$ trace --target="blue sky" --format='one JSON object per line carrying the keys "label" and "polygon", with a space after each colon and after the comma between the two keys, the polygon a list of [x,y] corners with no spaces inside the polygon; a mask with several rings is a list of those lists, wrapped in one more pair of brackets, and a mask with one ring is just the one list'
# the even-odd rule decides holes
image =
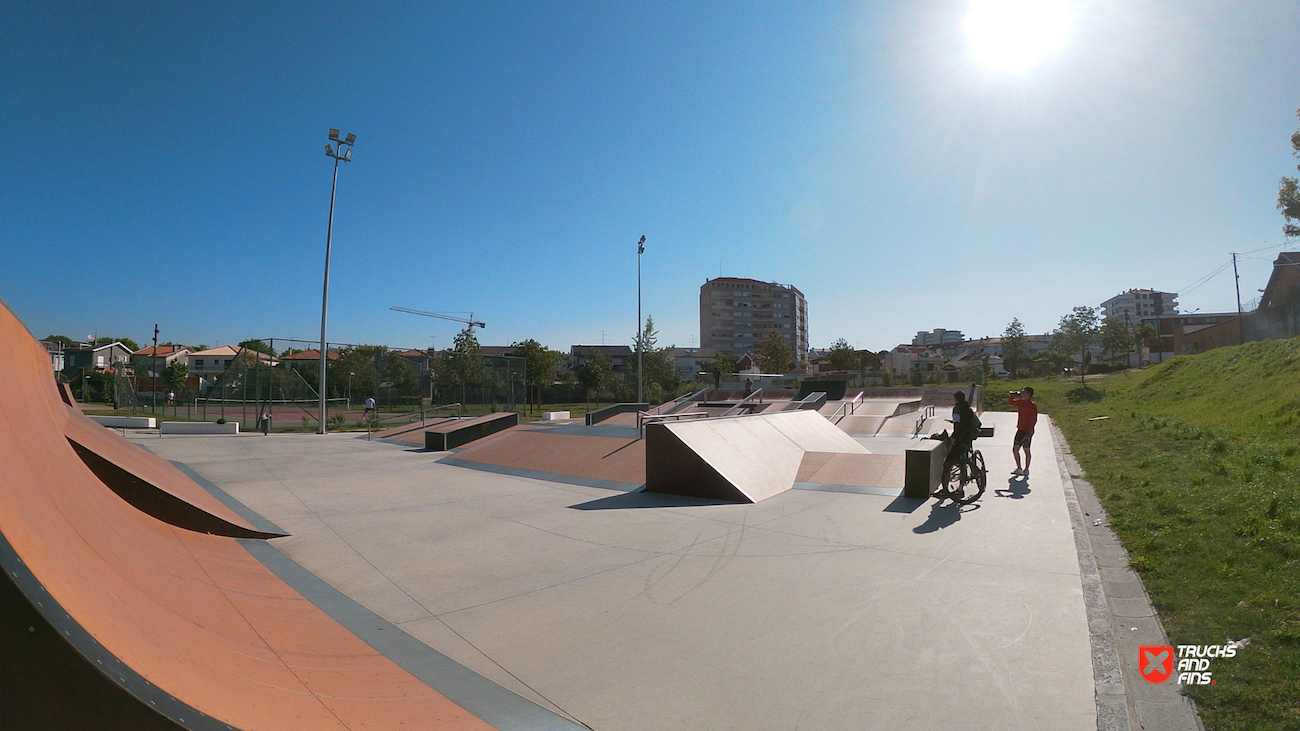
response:
{"label": "blue sky", "polygon": [[[126,335],[144,343],[159,322],[164,340],[214,345],[257,336],[316,338],[332,163],[323,153],[329,126],[358,135],[353,161],[340,170],[331,280],[330,340],[416,347],[449,345],[456,325],[388,311],[390,305],[443,312],[470,311],[489,324],[480,341],[498,345],[530,337],[559,349],[575,343],[628,342],[636,329],[636,240],[646,235],[644,310],[655,317],[662,345],[698,343],[698,287],[718,273],[795,284],[809,299],[812,343],[822,347],[839,337],[879,351],[935,326],[996,335],[1016,316],[1033,332],[1049,331],[1074,305],[1095,304],[1131,286],[1181,291],[1238,252],[1274,247],[1241,262],[1243,300],[1263,287],[1282,239],[1275,201],[1279,177],[1296,172],[1289,144],[1300,99],[1300,11],[1293,2],[1078,1],[1062,44],[1051,57],[1025,72],[998,71],[974,58],[962,29],[968,2],[561,4],[155,3],[14,3],[1,26],[0,295],[36,335]],[[1230,269],[1180,298],[1185,310],[1235,309]]]}

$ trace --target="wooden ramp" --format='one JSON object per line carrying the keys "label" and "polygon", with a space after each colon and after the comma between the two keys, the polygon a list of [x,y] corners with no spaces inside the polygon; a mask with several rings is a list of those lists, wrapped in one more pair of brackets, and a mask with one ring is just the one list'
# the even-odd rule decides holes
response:
{"label": "wooden ramp", "polygon": [[51,376],[48,356],[6,307],[0,305],[0,528],[5,659],[0,671],[2,728],[173,729],[487,729],[491,727],[429,687],[340,625],[259,562],[236,538],[180,527],[131,505],[106,485],[73,445],[167,496],[230,526],[253,529],[163,463],[97,425],[90,429],[68,412]]}

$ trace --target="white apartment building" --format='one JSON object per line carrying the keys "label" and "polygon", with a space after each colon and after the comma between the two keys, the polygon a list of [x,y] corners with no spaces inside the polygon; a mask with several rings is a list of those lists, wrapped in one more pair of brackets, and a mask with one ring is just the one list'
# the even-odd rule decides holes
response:
{"label": "white apartment building", "polygon": [[727,351],[738,357],[751,350],[771,332],[778,332],[793,349],[795,360],[808,351],[808,310],[804,295],[794,286],[742,278],[717,278],[708,281],[700,288],[700,347]]}
{"label": "white apartment building", "polygon": [[1131,289],[1105,301],[1101,305],[1103,318],[1115,318],[1126,322],[1131,325],[1135,325],[1142,319],[1178,314],[1177,294],[1147,289]]}

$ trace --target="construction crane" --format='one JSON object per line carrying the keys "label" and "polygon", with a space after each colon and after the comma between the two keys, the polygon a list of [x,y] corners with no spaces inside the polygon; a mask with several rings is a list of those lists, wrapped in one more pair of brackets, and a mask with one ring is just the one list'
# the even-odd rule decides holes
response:
{"label": "construction crane", "polygon": [[422,311],[395,306],[391,306],[390,310],[447,320],[465,324],[470,328],[477,327],[485,329],[485,323],[473,319],[473,312],[468,312],[469,319],[457,317],[451,315]]}

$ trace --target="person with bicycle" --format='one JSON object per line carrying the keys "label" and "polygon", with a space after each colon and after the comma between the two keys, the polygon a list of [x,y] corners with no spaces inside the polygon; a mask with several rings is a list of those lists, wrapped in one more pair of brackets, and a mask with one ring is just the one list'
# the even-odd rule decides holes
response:
{"label": "person with bicycle", "polygon": [[944,474],[949,476],[951,467],[955,465],[960,467],[959,485],[954,489],[950,489],[945,479],[945,485],[935,492],[936,497],[951,497],[955,500],[964,499],[963,486],[968,480],[978,478],[979,466],[972,468],[969,462],[974,440],[978,435],[979,422],[963,391],[954,391],[954,407],[950,421],[953,425],[949,450],[944,462]]}

